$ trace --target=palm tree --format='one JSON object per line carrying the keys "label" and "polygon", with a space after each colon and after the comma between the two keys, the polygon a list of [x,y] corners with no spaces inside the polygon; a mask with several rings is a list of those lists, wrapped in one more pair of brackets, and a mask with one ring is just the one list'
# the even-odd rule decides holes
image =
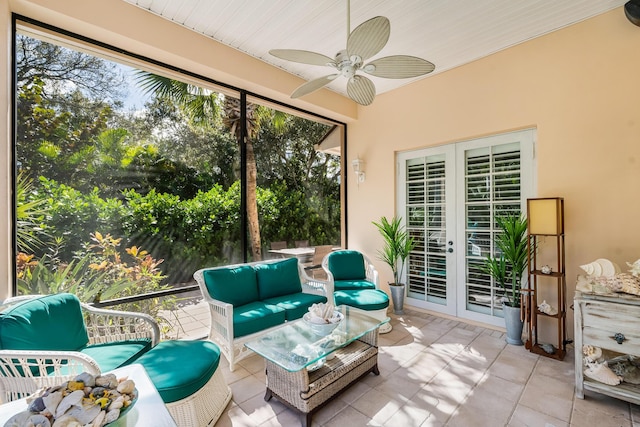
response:
{"label": "palm tree", "polygon": [[157,97],[169,99],[181,108],[195,125],[207,126],[220,115],[220,107],[222,103],[222,121],[225,126],[236,138],[239,145],[244,143],[246,150],[246,186],[247,194],[246,207],[253,260],[262,260],[260,229],[257,202],[257,170],[253,145],[258,135],[261,126],[267,122],[271,122],[277,130],[283,131],[286,125],[286,113],[249,103],[246,107],[246,139],[242,142],[241,109],[241,104],[239,99],[213,92],[202,88],[145,71],[138,70],[137,80],[144,92],[153,94]]}

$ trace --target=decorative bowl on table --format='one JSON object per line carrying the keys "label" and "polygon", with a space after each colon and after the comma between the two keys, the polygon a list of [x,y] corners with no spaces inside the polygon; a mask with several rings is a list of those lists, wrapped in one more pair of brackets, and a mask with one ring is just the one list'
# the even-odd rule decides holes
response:
{"label": "decorative bowl on table", "polygon": [[344,320],[344,315],[340,312],[336,310],[332,304],[315,304],[310,307],[308,312],[303,315],[303,320],[316,335],[325,336],[331,333]]}
{"label": "decorative bowl on table", "polygon": [[71,427],[90,425],[97,426],[107,426],[125,415],[134,405],[138,397],[138,392],[133,381],[126,379],[119,379],[113,374],[94,376],[85,372],[71,380],[56,386],[40,389],[27,398],[28,409],[16,414],[5,423],[3,427],[18,427],[38,425],[45,427],[56,425]]}

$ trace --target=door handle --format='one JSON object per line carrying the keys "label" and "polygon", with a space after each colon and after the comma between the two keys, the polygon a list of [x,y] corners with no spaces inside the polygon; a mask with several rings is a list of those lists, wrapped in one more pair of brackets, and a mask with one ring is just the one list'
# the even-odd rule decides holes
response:
{"label": "door handle", "polygon": [[454,249],[453,251],[453,248],[448,248],[447,251],[449,253],[453,253]]}

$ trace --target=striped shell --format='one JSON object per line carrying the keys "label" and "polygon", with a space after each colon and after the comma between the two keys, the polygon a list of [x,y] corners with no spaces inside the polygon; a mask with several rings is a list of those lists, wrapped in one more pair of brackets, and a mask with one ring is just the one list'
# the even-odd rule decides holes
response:
{"label": "striped shell", "polygon": [[606,361],[602,363],[598,363],[588,364],[587,368],[584,371],[584,375],[592,379],[605,384],[610,385],[617,385],[621,383],[622,377],[617,375],[607,366]]}
{"label": "striped shell", "polygon": [[620,267],[616,264],[609,260],[601,258],[594,261],[590,263],[580,266],[589,276],[593,276],[598,277],[602,276],[609,277],[621,272]]}

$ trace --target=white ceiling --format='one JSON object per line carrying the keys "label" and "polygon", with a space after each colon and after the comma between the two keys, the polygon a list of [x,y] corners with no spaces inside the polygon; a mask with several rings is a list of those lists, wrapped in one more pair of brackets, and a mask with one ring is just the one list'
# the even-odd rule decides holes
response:
{"label": "white ceiling", "polygon": [[[390,55],[413,55],[435,63],[436,71],[425,76],[409,79],[387,79],[368,76],[375,84],[377,94],[383,93],[417,80],[443,72],[517,44],[570,25],[624,5],[624,0],[351,0],[350,29],[375,16],[385,16],[391,21],[391,33],[387,45],[373,59]],[[330,74],[335,70],[329,67],[299,64],[278,59],[268,54],[269,49],[297,49],[314,51],[333,58],[338,51],[346,47],[347,32],[347,0],[124,0],[131,3],[307,80]],[[341,77],[326,86],[340,93],[346,93],[346,79]]]}

